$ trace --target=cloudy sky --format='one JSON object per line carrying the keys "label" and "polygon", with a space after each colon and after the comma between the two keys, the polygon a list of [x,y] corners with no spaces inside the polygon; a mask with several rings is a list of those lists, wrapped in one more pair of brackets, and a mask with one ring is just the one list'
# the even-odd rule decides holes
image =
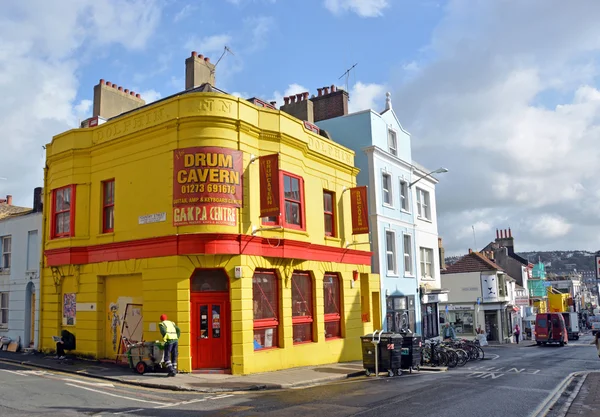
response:
{"label": "cloudy sky", "polygon": [[448,254],[462,254],[470,247],[482,247],[495,236],[495,229],[511,227],[519,250],[548,249],[600,249],[600,157],[599,24],[600,2],[596,0],[569,2],[562,0],[279,0],[30,0],[3,4],[0,28],[0,197],[12,193],[16,204],[30,206],[32,189],[42,184],[43,147],[55,134],[76,126],[91,113],[92,88],[101,77],[140,93],[149,102],[184,89],[184,60],[193,49],[217,62],[226,44],[231,50],[217,66],[217,87],[244,97],[256,96],[281,102],[282,96],[333,84],[344,85],[343,72],[357,62],[347,81],[353,111],[369,108],[383,109],[386,91],[392,92],[393,104],[402,124],[412,134],[413,154],[418,162],[433,169],[443,165],[451,170],[442,176],[438,191],[439,226]]}

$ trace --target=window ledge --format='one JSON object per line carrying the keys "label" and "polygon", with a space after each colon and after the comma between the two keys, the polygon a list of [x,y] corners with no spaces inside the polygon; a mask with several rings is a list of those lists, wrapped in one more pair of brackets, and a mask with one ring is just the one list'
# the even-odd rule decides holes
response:
{"label": "window ledge", "polygon": [[113,230],[112,232],[99,233],[96,237],[98,238],[107,237],[113,237],[115,236],[115,232]]}
{"label": "window ledge", "polygon": [[337,336],[335,337],[325,337],[325,342],[333,341],[338,340],[342,340],[345,338],[341,337],[337,337]]}
{"label": "window ledge", "polygon": [[404,277],[409,278],[415,278],[415,275],[411,273],[406,273],[405,272]]}
{"label": "window ledge", "polygon": [[401,207],[400,211],[405,214],[410,214],[412,213],[408,210],[402,209]]}
{"label": "window ledge", "polygon": [[417,219],[425,222],[432,223],[432,220],[425,217],[417,216]]}
{"label": "window ledge", "polygon": [[[288,233],[293,234],[300,235],[308,237],[311,235],[307,232],[308,231],[296,229],[290,228],[285,228],[280,231],[284,233],[284,235]],[[272,230],[275,232],[277,232],[277,230]]]}
{"label": "window ledge", "polygon": [[339,243],[341,242],[341,239],[337,237],[333,236],[329,236],[325,235],[325,240],[328,241]]}
{"label": "window ledge", "polygon": [[10,275],[10,268],[2,268],[4,269],[0,270],[0,275]]}
{"label": "window ledge", "polygon": [[389,208],[394,209],[394,206],[388,203],[384,203],[386,202],[382,203],[383,206]]}
{"label": "window ledge", "polygon": [[393,277],[397,278],[400,277],[397,273],[393,272],[391,273],[388,271],[386,275],[388,277]]}

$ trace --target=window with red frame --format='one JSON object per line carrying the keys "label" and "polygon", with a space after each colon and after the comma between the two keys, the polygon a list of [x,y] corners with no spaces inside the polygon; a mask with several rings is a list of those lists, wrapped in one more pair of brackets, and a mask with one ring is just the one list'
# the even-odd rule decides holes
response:
{"label": "window with red frame", "polygon": [[325,332],[325,338],[328,339],[341,337],[341,297],[339,276],[335,274],[326,274],[324,277],[324,310]]}
{"label": "window with red frame", "polygon": [[72,207],[72,200],[74,196],[74,186],[69,186],[60,188],[53,191],[53,197],[52,218],[53,224],[52,237],[56,238],[73,236],[74,207]]}
{"label": "window with red frame", "polygon": [[[304,220],[304,198],[303,181],[302,177],[296,176],[292,174],[284,173],[280,177],[283,182],[283,196],[280,196],[280,200],[283,204],[283,226],[288,228],[305,229]],[[280,218],[275,216],[263,218],[262,224],[267,224],[276,225],[280,224]]]}
{"label": "window with red frame", "polygon": [[258,350],[277,347],[279,342],[278,331],[279,322],[278,289],[278,282],[277,275],[272,271],[256,271],[253,276],[253,302],[254,324],[254,350]]}
{"label": "window with red frame", "polygon": [[102,210],[103,220],[102,227],[103,233],[108,233],[114,231],[114,216],[115,184],[115,180],[110,180],[102,182],[103,194],[103,205]]}
{"label": "window with red frame", "polygon": [[335,193],[328,191],[323,191],[324,213],[324,221],[325,235],[335,237],[335,220],[334,211]]}
{"label": "window with red frame", "polygon": [[292,309],[293,343],[300,343],[311,342],[313,339],[313,298],[312,281],[311,276],[307,273],[294,273],[292,276]]}

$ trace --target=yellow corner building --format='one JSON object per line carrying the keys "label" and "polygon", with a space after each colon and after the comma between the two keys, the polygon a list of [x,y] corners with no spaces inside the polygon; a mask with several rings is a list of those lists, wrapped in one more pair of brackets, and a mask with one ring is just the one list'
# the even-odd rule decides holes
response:
{"label": "yellow corner building", "polygon": [[186,61],[186,91],[147,105],[136,93],[102,80],[94,88],[94,115],[79,128],[56,135],[48,146],[44,182],[44,213],[41,349],[54,351],[53,337],[68,329],[76,338],[75,354],[125,361],[125,352],[132,342],[160,340],[159,317],[164,313],[181,328],[178,368],[184,372],[211,370],[243,374],[361,359],[360,336],[380,326],[379,278],[370,273],[371,256],[367,234],[352,234],[350,189],[357,186],[353,152],[335,143],[311,123],[296,118],[257,99],[244,100],[214,89],[214,64],[194,52]]}

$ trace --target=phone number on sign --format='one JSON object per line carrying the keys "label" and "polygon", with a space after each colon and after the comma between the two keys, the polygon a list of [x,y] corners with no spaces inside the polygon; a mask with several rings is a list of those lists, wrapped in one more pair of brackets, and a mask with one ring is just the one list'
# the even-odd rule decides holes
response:
{"label": "phone number on sign", "polygon": [[194,193],[201,193],[206,192],[210,193],[231,194],[236,194],[236,186],[225,184],[214,184],[211,183],[207,184],[187,184],[181,185],[181,191],[183,194]]}

